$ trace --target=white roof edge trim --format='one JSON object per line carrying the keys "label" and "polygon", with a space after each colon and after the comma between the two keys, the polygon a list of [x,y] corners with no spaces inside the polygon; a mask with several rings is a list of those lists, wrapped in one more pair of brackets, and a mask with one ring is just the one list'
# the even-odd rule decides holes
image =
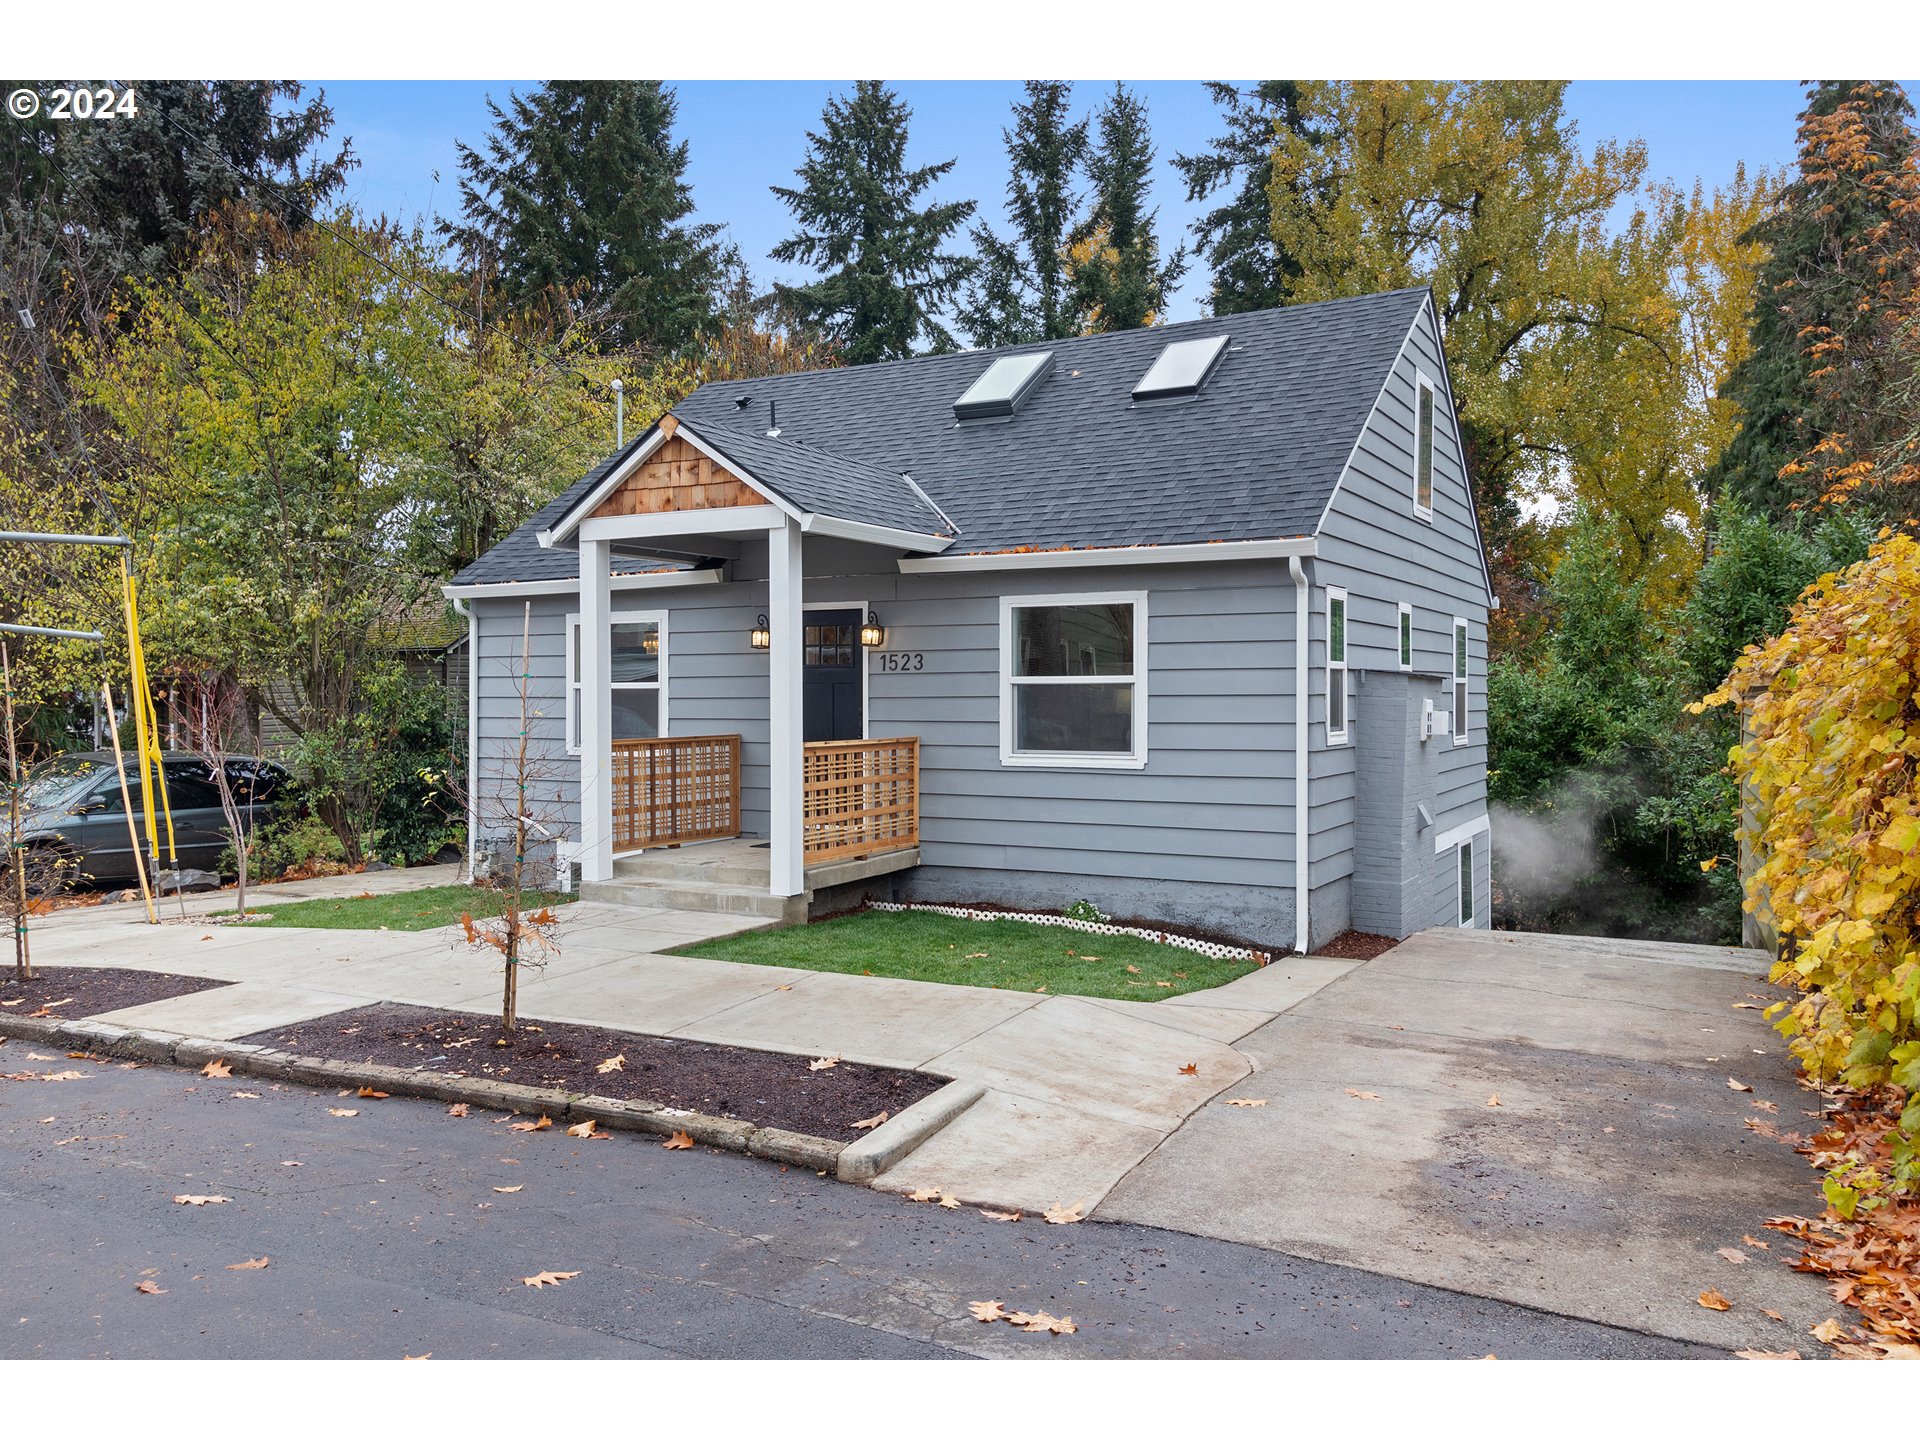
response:
{"label": "white roof edge trim", "polygon": [[[532,597],[575,594],[580,586],[577,578],[571,579],[524,582],[492,582],[464,585],[449,584],[441,586],[441,593],[449,599]],[[672,587],[722,582],[725,577],[722,568],[664,572],[611,576],[609,587],[615,591]]]}
{"label": "white roof edge trim", "polygon": [[1299,538],[1151,546],[1135,546],[904,558],[897,563],[901,573],[946,573],[972,571],[1219,562],[1317,556],[1317,540],[1311,536]]}
{"label": "white roof edge trim", "polygon": [[801,517],[800,526],[802,533],[874,543],[935,555],[951,546],[955,537],[940,536],[847,520],[819,513],[811,513]]}

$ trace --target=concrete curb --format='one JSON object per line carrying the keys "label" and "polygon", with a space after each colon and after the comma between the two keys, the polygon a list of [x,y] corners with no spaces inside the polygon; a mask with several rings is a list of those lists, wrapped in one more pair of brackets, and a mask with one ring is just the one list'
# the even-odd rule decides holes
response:
{"label": "concrete curb", "polygon": [[836,1177],[844,1182],[866,1184],[900,1161],[985,1095],[985,1087],[977,1082],[955,1081],[913,1104],[866,1135],[838,1150]]}
{"label": "concrete curb", "polygon": [[[350,1062],[289,1053],[240,1042],[207,1040],[159,1031],[129,1029],[91,1020],[38,1020],[24,1016],[0,1015],[0,1035],[118,1059],[198,1068],[215,1059],[226,1060],[235,1073],[319,1087],[370,1086],[394,1095],[470,1104],[488,1109],[547,1115],[557,1124],[594,1120],[603,1128],[664,1135],[683,1130],[699,1144],[834,1174],[846,1142],[668,1107],[644,1100],[626,1100],[362,1062]],[[945,1089],[901,1113],[903,1118],[946,1093]]]}

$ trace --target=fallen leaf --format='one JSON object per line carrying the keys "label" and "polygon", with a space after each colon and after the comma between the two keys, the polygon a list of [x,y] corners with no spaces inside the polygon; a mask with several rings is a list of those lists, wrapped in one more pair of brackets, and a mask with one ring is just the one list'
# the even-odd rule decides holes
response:
{"label": "fallen leaf", "polygon": [[279,1162],[282,1167],[293,1168],[302,1166],[304,1162],[293,1160],[286,1160]]}
{"label": "fallen leaf", "polygon": [[329,1114],[338,1117],[351,1117],[355,1116],[359,1113],[357,1109],[334,1107],[329,1107]]}
{"label": "fallen leaf", "polygon": [[1753,1349],[1744,1349],[1732,1353],[1735,1357],[1747,1360],[1800,1360],[1802,1357],[1797,1349],[1777,1352]]}
{"label": "fallen leaf", "polygon": [[1352,1098],[1369,1101],[1379,1101],[1381,1097],[1377,1093],[1348,1087],[1345,1093]]}
{"label": "fallen leaf", "polygon": [[594,1138],[596,1122],[590,1118],[580,1123],[567,1128],[567,1134],[576,1138],[590,1139]]}
{"label": "fallen leaf", "polygon": [[817,1058],[809,1062],[808,1067],[810,1071],[820,1071],[836,1067],[840,1062],[839,1056],[834,1056]]}
{"label": "fallen leaf", "polygon": [[1497,1094],[1490,1095],[1485,1108],[1504,1108],[1500,1098]]}
{"label": "fallen leaf", "polygon": [[1741,1251],[1729,1246],[1717,1248],[1716,1253],[1731,1264],[1743,1264],[1748,1263],[1748,1257]]}
{"label": "fallen leaf", "polygon": [[173,1203],[194,1206],[201,1206],[216,1204],[230,1203],[230,1198],[222,1195],[196,1195],[182,1194],[173,1196]]}
{"label": "fallen leaf", "polygon": [[851,1128],[864,1130],[874,1128],[885,1122],[889,1117],[890,1111],[884,1110],[876,1115],[864,1120],[852,1123]]}
{"label": "fallen leaf", "polygon": [[152,1280],[138,1282],[134,1288],[140,1293],[150,1295],[159,1295],[169,1293]]}
{"label": "fallen leaf", "polygon": [[357,1091],[357,1098],[376,1099],[389,1098],[389,1093],[375,1089],[371,1086],[363,1085]]}
{"label": "fallen leaf", "polygon": [[410,1361],[423,1361],[432,1358],[433,1352],[426,1352],[419,1355],[413,1355],[403,1354],[403,1360]]}
{"label": "fallen leaf", "polygon": [[524,1189],[524,1185],[517,1185],[513,1186],[499,1186],[493,1187],[494,1193],[511,1194],[518,1193]]}
{"label": "fallen leaf", "polygon": [[1004,1223],[1012,1223],[1020,1221],[1022,1217],[1022,1212],[1017,1210],[1007,1211],[994,1210],[983,1207],[980,1213],[986,1218],[993,1221]]}
{"label": "fallen leaf", "polygon": [[1000,1302],[996,1301],[969,1302],[968,1309],[974,1318],[983,1323],[991,1323],[1005,1318],[1006,1314]]}
{"label": "fallen leaf", "polygon": [[568,1272],[555,1272],[548,1270],[533,1276],[522,1277],[521,1282],[524,1286],[531,1288],[539,1288],[555,1286],[582,1273],[578,1271]]}
{"label": "fallen leaf", "polygon": [[1077,1200],[1069,1205],[1057,1203],[1046,1208],[1042,1218],[1049,1224],[1071,1224],[1081,1222],[1084,1218],[1081,1212],[1083,1201]]}
{"label": "fallen leaf", "polygon": [[970,959],[977,958],[989,958],[988,952],[968,952],[965,957]]}
{"label": "fallen leaf", "polygon": [[906,1197],[909,1201],[918,1202],[925,1202],[936,1201],[941,1193],[939,1187],[923,1187],[908,1193]]}
{"label": "fallen leaf", "polygon": [[244,1271],[261,1270],[269,1267],[271,1257],[263,1256],[256,1259],[249,1259],[239,1263],[227,1265],[225,1268],[230,1271]]}
{"label": "fallen leaf", "polygon": [[1174,988],[1172,981],[1155,980],[1154,985],[1158,988]]}
{"label": "fallen leaf", "polygon": [[1184,1076],[1197,1076],[1197,1063],[1190,1063],[1179,1068],[1178,1073]]}
{"label": "fallen leaf", "polygon": [[1125,967],[1128,974],[1139,974],[1140,970],[1138,966],[1130,964]]}
{"label": "fallen leaf", "polygon": [[542,1114],[537,1120],[514,1122],[509,1127],[512,1131],[527,1132],[539,1131],[552,1127],[553,1122],[549,1116]]}
{"label": "fallen leaf", "polygon": [[941,1208],[956,1209],[961,1207],[961,1201],[951,1194],[943,1194],[938,1203]]}
{"label": "fallen leaf", "polygon": [[675,1149],[684,1149],[693,1148],[694,1142],[689,1133],[684,1130],[676,1130],[668,1139],[662,1142],[662,1148]]}
{"label": "fallen leaf", "polygon": [[216,1059],[208,1062],[199,1073],[206,1078],[229,1078],[232,1073],[230,1064],[222,1059]]}
{"label": "fallen leaf", "polygon": [[1077,1333],[1077,1326],[1070,1315],[1052,1320],[1047,1328],[1054,1334],[1070,1334]]}
{"label": "fallen leaf", "polygon": [[457,1102],[449,1107],[446,1113],[450,1116],[457,1118],[466,1118],[470,1113],[468,1102]]}
{"label": "fallen leaf", "polygon": [[596,1073],[605,1074],[624,1070],[626,1063],[626,1059],[623,1053],[600,1062],[596,1067]]}
{"label": "fallen leaf", "polygon": [[259,1092],[237,1091],[231,1092],[230,1098],[260,1098]]}
{"label": "fallen leaf", "polygon": [[1755,1099],[1749,1103],[1752,1107],[1771,1114],[1779,1114],[1779,1107],[1776,1103],[1760,1099]]}
{"label": "fallen leaf", "polygon": [[1763,1309],[1762,1313],[1768,1318],[1777,1322],[1784,1322],[1785,1318],[1780,1312],[1769,1309]]}
{"label": "fallen leaf", "polygon": [[1829,1318],[1810,1328],[1809,1333],[1813,1338],[1830,1345],[1837,1344],[1846,1338],[1846,1332],[1837,1318]]}
{"label": "fallen leaf", "polygon": [[1743,1234],[1741,1238],[1743,1243],[1754,1248],[1764,1250],[1770,1249],[1770,1243],[1752,1236]]}
{"label": "fallen leaf", "polygon": [[774,987],[776,991],[790,991],[794,988],[792,984],[783,984]]}
{"label": "fallen leaf", "polygon": [[1248,1108],[1265,1106],[1270,1102],[1265,1098],[1232,1098],[1225,1100],[1225,1105]]}
{"label": "fallen leaf", "polygon": [[1726,1311],[1730,1309],[1732,1302],[1715,1289],[1708,1289],[1699,1294],[1697,1302],[1701,1307],[1717,1311]]}
{"label": "fallen leaf", "polygon": [[1728,1089],[1738,1092],[1750,1092],[1752,1087],[1737,1080],[1730,1077],[1727,1081]]}

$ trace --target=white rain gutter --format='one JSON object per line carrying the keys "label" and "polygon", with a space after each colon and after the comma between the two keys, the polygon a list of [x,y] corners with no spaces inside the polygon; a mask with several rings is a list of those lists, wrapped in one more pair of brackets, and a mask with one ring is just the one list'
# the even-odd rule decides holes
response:
{"label": "white rain gutter", "polygon": [[1308,769],[1309,747],[1308,665],[1310,588],[1303,561],[1298,554],[1287,557],[1296,592],[1294,762],[1296,952],[1305,955],[1309,949],[1309,845],[1310,837]]}
{"label": "white rain gutter", "polygon": [[450,591],[446,596],[455,612],[466,618],[468,627],[468,732],[466,784],[467,882],[472,883],[476,872],[478,835],[477,816],[477,788],[479,781],[477,770],[477,620],[467,602]]}

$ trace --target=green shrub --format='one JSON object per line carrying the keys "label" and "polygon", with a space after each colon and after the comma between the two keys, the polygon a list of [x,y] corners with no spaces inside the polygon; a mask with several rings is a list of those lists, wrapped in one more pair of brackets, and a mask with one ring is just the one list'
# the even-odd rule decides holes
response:
{"label": "green shrub", "polygon": [[[329,826],[316,815],[299,816],[288,810],[275,820],[259,827],[250,857],[250,868],[255,879],[276,879],[291,869],[304,870],[314,866],[345,866],[346,849]],[[221,856],[220,867],[223,874],[236,874],[238,865],[230,845]]]}

